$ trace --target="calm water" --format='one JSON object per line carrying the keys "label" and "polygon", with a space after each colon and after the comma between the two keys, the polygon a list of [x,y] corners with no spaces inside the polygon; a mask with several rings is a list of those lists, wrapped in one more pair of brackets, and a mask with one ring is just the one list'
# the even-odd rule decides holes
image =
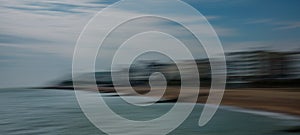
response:
{"label": "calm water", "polygon": [[[0,135],[33,135],[37,134],[56,135],[81,135],[86,134],[91,135],[104,134],[95,127],[89,122],[81,111],[77,102],[73,91],[53,90],[12,89],[2,89],[0,92]],[[210,123],[204,127],[198,127],[197,124],[202,107],[202,105],[197,105],[188,119],[178,128],[169,134],[192,134],[215,135],[292,135],[298,133],[291,133],[280,131],[295,126],[300,125],[299,119],[273,114],[271,114],[258,112],[246,113],[250,111],[243,110],[244,112],[237,111],[224,107],[219,109],[217,113]],[[146,111],[135,109],[128,109],[128,105],[123,102],[119,97],[106,97],[106,99],[112,108],[124,117],[140,119],[140,120],[154,118],[165,112],[172,107],[172,103],[155,105]]]}

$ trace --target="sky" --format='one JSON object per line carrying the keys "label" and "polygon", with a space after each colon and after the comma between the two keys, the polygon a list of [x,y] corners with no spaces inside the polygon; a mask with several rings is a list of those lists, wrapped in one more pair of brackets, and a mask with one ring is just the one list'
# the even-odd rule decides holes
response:
{"label": "sky", "polygon": [[[97,12],[119,0],[28,0],[24,1],[20,0],[2,0],[0,8],[0,88],[9,87],[36,86],[44,85],[52,82],[71,73],[72,67],[72,58],[77,39],[84,27],[88,22]],[[225,52],[236,51],[242,51],[254,49],[261,49],[283,51],[300,50],[299,44],[300,28],[300,1],[296,0],[282,1],[284,0],[233,0],[229,1],[221,0],[183,0],[203,14],[208,20],[217,33],[222,43]],[[139,12],[126,9],[117,11],[118,16],[132,14],[140,14]],[[162,27],[175,27],[172,23],[160,23],[155,26]],[[133,2],[132,6],[142,8],[147,5],[135,5]],[[109,47],[102,51],[109,54]],[[105,66],[99,67],[105,69]],[[187,16],[184,12],[182,15]],[[165,12],[163,10],[157,12]]]}

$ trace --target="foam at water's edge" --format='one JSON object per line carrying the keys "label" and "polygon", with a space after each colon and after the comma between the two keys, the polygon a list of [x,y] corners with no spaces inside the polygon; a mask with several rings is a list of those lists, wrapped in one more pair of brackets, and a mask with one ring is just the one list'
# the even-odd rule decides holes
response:
{"label": "foam at water's edge", "polygon": [[223,105],[219,107],[222,109],[223,109],[231,111],[246,113],[251,114],[265,116],[278,119],[291,120],[300,120],[300,117],[298,116],[291,115],[282,113],[273,112],[257,110],[241,108],[240,107],[226,106]]}

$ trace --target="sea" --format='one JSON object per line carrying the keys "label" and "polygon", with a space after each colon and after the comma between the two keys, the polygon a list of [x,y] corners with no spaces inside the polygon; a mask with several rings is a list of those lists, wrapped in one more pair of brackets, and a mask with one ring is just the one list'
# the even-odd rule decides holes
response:
{"label": "sea", "polygon": [[[106,134],[91,123],[82,111],[76,99],[75,92],[71,90],[39,89],[17,88],[12,88],[8,89],[0,89],[0,135],[99,135]],[[235,107],[221,106],[208,124],[202,127],[198,127],[198,121],[204,104],[197,104],[192,112],[186,120],[177,128],[168,134],[175,135],[260,135],[299,135],[300,120],[299,117],[284,114],[260,111],[243,109]],[[165,103],[153,104],[151,108],[133,109],[128,109],[128,104],[118,96],[106,94],[103,97],[115,111],[123,117],[133,119],[144,120],[157,117],[170,109],[175,103]],[[120,131],[120,134],[131,135],[131,131],[121,131],[117,129],[111,129],[113,130]],[[118,121],[111,120],[111,123],[118,123]],[[145,132],[141,132],[140,135],[149,134]]]}

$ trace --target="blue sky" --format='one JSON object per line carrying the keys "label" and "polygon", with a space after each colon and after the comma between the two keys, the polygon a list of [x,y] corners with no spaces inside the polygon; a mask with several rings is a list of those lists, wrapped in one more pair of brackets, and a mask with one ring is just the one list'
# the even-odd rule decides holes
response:
{"label": "blue sky", "polygon": [[[118,0],[87,0],[83,1],[75,0],[29,0],[25,1],[17,0],[2,0],[0,7],[0,83],[0,87],[12,87],[41,85],[71,73],[71,69],[73,50],[77,39],[83,28],[92,16],[105,7],[117,1]],[[296,0],[282,1],[284,0],[234,0],[230,1],[220,0],[184,0],[189,4],[205,15],[218,34],[226,52],[233,51],[256,49],[281,50],[285,51],[299,49],[300,29],[300,1]],[[121,13],[131,13],[127,10]]]}

